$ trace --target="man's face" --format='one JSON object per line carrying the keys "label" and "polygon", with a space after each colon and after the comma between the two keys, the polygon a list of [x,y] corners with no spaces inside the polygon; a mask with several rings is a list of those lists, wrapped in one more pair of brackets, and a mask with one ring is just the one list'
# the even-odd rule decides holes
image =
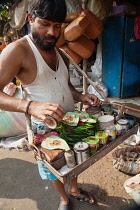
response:
{"label": "man's face", "polygon": [[56,22],[49,21],[42,19],[41,19],[37,17],[34,21],[31,28],[31,32],[34,42],[40,49],[45,50],[49,50],[53,49],[56,43],[59,38],[61,31],[61,24]]}
{"label": "man's face", "polygon": [[7,45],[11,43],[11,39],[10,41],[9,37],[4,37],[4,43]]}

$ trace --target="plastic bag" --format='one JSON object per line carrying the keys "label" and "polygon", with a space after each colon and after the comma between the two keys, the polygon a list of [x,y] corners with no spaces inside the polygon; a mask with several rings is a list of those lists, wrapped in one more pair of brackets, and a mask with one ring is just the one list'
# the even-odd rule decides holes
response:
{"label": "plastic bag", "polygon": [[12,83],[10,83],[6,86],[5,87],[3,91],[7,94],[11,96],[13,96],[16,91],[16,85],[15,84],[11,82]]}
{"label": "plastic bag", "polygon": [[135,201],[139,206],[140,204],[140,174],[138,174],[133,177],[129,179],[124,182],[124,187],[126,191]]}
{"label": "plastic bag", "polygon": [[98,43],[97,48],[96,59],[94,65],[91,66],[92,74],[91,79],[94,81],[101,81],[102,77],[102,39],[101,34],[98,38],[99,44]]}
{"label": "plastic bag", "polygon": [[[91,94],[93,94],[97,96],[100,100],[104,100],[100,95],[95,89],[92,85],[89,85],[88,89],[88,93]],[[98,86],[102,89],[105,95],[106,98],[108,95],[108,90],[107,86],[103,83],[99,81],[97,82],[96,82]]]}

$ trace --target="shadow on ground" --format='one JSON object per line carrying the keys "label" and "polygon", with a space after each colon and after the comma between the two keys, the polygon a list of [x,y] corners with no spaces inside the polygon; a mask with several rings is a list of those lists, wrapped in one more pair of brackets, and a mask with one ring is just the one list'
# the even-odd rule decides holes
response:
{"label": "shadow on ground", "polygon": [[[37,165],[33,163],[19,159],[11,158],[7,158],[0,160],[0,196],[2,201],[0,207],[1,210],[7,210],[14,209],[12,205],[8,209],[7,199],[14,200],[20,199],[20,203],[18,205],[15,209],[18,210],[26,209],[27,210],[57,210],[59,199],[58,193],[55,191],[53,186],[50,181],[45,181],[41,179],[38,173]],[[123,201],[123,198],[119,197],[114,197],[108,196],[106,191],[98,186],[97,185],[79,184],[80,187],[92,193],[98,202],[93,206],[79,202],[75,201],[75,200],[71,202],[71,209],[78,210],[89,210],[93,209],[98,210],[96,209],[103,210],[110,210],[127,209],[127,204],[130,208],[130,204],[127,203],[127,201]],[[34,201],[36,207],[32,207],[32,204],[28,205],[28,199]]]}

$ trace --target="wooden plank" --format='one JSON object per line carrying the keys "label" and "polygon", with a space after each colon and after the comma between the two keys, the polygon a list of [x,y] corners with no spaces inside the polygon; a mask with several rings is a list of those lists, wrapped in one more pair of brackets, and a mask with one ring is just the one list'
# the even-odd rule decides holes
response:
{"label": "wooden plank", "polygon": [[109,96],[120,97],[121,88],[122,72],[123,49],[123,42],[124,28],[125,18],[122,16],[114,16],[103,21],[104,29],[102,35],[102,78],[103,82],[107,85],[108,89],[108,94]]}
{"label": "wooden plank", "polygon": [[122,105],[125,105],[124,109],[124,113],[128,114],[129,115],[136,116],[134,117],[140,118],[140,106],[135,105],[130,103],[123,103],[111,102],[113,105],[114,106],[118,109],[119,107],[120,109]]}
{"label": "wooden plank", "polygon": [[140,48],[140,40],[136,39],[134,32],[134,24],[135,18],[131,18],[127,17],[126,20],[125,24],[125,28],[124,47],[124,56],[122,72],[122,80],[121,93],[120,97],[137,96],[139,96],[140,84],[140,54],[139,56]]}

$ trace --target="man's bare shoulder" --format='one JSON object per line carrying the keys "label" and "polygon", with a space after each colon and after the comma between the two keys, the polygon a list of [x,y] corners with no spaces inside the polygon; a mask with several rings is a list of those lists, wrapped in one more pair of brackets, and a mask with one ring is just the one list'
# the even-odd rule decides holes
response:
{"label": "man's bare shoulder", "polygon": [[11,43],[2,51],[1,55],[3,56],[10,57],[8,56],[15,57],[18,55],[19,56],[17,57],[22,56],[27,53],[28,44],[26,38],[24,37],[20,39]]}

